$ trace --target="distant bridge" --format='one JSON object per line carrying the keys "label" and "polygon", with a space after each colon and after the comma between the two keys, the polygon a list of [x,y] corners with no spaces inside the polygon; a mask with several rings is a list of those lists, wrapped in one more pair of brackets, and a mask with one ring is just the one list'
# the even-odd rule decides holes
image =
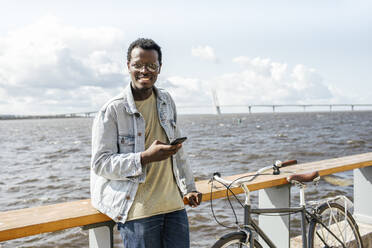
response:
{"label": "distant bridge", "polygon": [[178,108],[215,108],[217,114],[220,114],[222,108],[248,108],[248,112],[251,113],[253,108],[270,108],[274,113],[278,108],[291,107],[298,107],[303,109],[303,111],[307,111],[305,110],[312,107],[325,107],[331,111],[337,107],[346,107],[353,111],[358,107],[372,107],[372,104],[260,104],[254,105],[256,104],[250,105],[221,105],[215,104],[214,106],[210,105],[198,106],[178,106]]}
{"label": "distant bridge", "polygon": [[306,111],[306,108],[315,107],[326,107],[331,111],[332,111],[334,107],[346,107],[350,108],[351,112],[352,110],[353,112],[355,107],[372,107],[372,104],[285,104],[267,105],[262,104],[260,105],[225,105],[222,107],[248,107],[249,113],[251,113],[253,107],[266,107],[271,108],[274,113],[277,108],[290,107],[299,107],[303,108],[304,111]]}
{"label": "distant bridge", "polygon": [[[356,110],[360,110],[361,107],[371,107],[372,111],[372,104],[258,104],[256,105],[202,105],[178,106],[179,109],[201,109],[206,108],[215,109],[217,114],[221,114],[221,109],[226,108],[247,108],[249,113],[252,113],[252,108],[267,108],[272,109],[272,112],[276,112],[276,110],[280,108],[291,107],[297,107],[301,108],[305,111],[310,108],[319,107],[327,108],[331,113],[335,108],[344,107],[348,108],[352,111]],[[82,112],[61,114],[49,115],[0,115],[0,119],[33,119],[56,118],[67,118],[84,117],[88,118],[92,116],[99,111],[89,111],[87,112]]]}

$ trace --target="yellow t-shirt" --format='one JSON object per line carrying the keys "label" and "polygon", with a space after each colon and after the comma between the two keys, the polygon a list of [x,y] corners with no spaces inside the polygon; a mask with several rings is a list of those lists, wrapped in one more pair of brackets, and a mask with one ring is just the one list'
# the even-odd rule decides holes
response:
{"label": "yellow t-shirt", "polygon": [[[134,201],[129,211],[127,220],[139,219],[182,209],[184,208],[184,204],[173,174],[172,162],[171,157],[162,161],[150,163],[145,166],[147,173],[145,182],[139,185]],[[159,121],[155,95],[153,92],[150,97],[142,101],[135,101],[137,109],[142,115],[145,120],[145,147],[146,149],[156,140],[166,143],[168,142],[165,132],[161,126]]]}

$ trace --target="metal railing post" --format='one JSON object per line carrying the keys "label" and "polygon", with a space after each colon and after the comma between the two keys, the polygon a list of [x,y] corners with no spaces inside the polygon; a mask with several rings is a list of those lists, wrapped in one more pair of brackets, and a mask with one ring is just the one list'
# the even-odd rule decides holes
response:
{"label": "metal railing post", "polygon": [[108,221],[106,222],[99,223],[87,225],[83,227],[82,226],[83,230],[88,230],[89,228],[89,248],[113,248],[114,246],[113,233],[113,229],[116,223],[113,221]]}
{"label": "metal railing post", "polygon": [[[266,233],[270,235],[270,238],[276,246],[281,248],[290,247],[290,237],[289,233],[290,227],[290,219],[289,215],[277,216],[267,216],[259,215],[259,225],[262,230]],[[259,207],[262,208],[274,208],[272,207],[281,208],[290,207],[290,185],[289,184],[281,186],[259,190]],[[264,247],[268,247],[264,242],[260,242]]]}
{"label": "metal railing post", "polygon": [[354,218],[359,222],[367,224],[372,224],[372,214],[371,199],[370,195],[372,191],[372,166],[354,170]]}

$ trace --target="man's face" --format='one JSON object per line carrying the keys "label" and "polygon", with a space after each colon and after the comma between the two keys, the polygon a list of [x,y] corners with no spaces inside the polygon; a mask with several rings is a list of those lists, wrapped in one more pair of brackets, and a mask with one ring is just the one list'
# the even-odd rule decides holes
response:
{"label": "man's face", "polygon": [[134,90],[145,91],[152,88],[156,81],[161,67],[158,60],[158,54],[156,50],[145,50],[139,47],[135,47],[131,52],[131,59],[127,64],[128,68],[131,78],[132,82],[132,86]]}

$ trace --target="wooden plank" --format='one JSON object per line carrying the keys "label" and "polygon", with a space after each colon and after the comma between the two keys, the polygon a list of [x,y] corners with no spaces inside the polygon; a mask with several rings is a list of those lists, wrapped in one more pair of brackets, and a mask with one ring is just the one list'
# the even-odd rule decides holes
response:
{"label": "wooden plank", "polygon": [[[2,241],[24,237],[42,233],[51,232],[84,225],[98,223],[110,220],[110,218],[100,213],[91,206],[89,199],[77,201],[57,204],[4,212],[0,212],[0,241]],[[355,169],[370,166],[372,166],[372,152],[362,154],[308,163],[305,163],[282,168],[280,175],[265,175],[257,177],[251,182],[247,183],[248,188],[252,191],[282,185],[287,183],[285,178],[292,173],[300,173],[309,171],[318,170],[321,176]],[[211,197],[210,190],[210,185],[207,180],[197,182],[197,188],[203,195],[203,201],[209,201]],[[213,190],[213,199],[226,197],[226,191],[224,187],[215,187]],[[237,175],[225,177],[230,180],[233,180],[243,176],[251,175],[254,173],[248,173]],[[231,190],[236,194],[242,193],[241,188],[232,188]]]}
{"label": "wooden plank", "polygon": [[90,199],[76,201],[30,208],[4,212],[0,212],[0,241],[2,241],[24,237],[48,232],[52,232],[94,223],[98,223],[110,220],[110,218],[100,213],[91,206]]}
{"label": "wooden plank", "polygon": [[[303,173],[318,170],[320,175],[323,176],[364,167],[372,166],[372,153],[367,153],[319,161],[294,165],[286,167],[281,169],[281,175],[264,175],[257,177],[251,182],[247,183],[248,188],[252,191],[287,184],[286,177],[292,173]],[[211,185],[206,181],[200,181],[197,185],[198,190],[203,193],[203,201],[209,201],[211,197],[210,189]],[[215,183],[218,187],[213,190],[213,199],[226,197],[226,190],[223,186],[219,186]],[[253,175],[255,173],[247,173],[243,174],[224,177],[229,180],[234,180],[240,177]],[[236,194],[244,193],[241,188],[230,188]]]}

